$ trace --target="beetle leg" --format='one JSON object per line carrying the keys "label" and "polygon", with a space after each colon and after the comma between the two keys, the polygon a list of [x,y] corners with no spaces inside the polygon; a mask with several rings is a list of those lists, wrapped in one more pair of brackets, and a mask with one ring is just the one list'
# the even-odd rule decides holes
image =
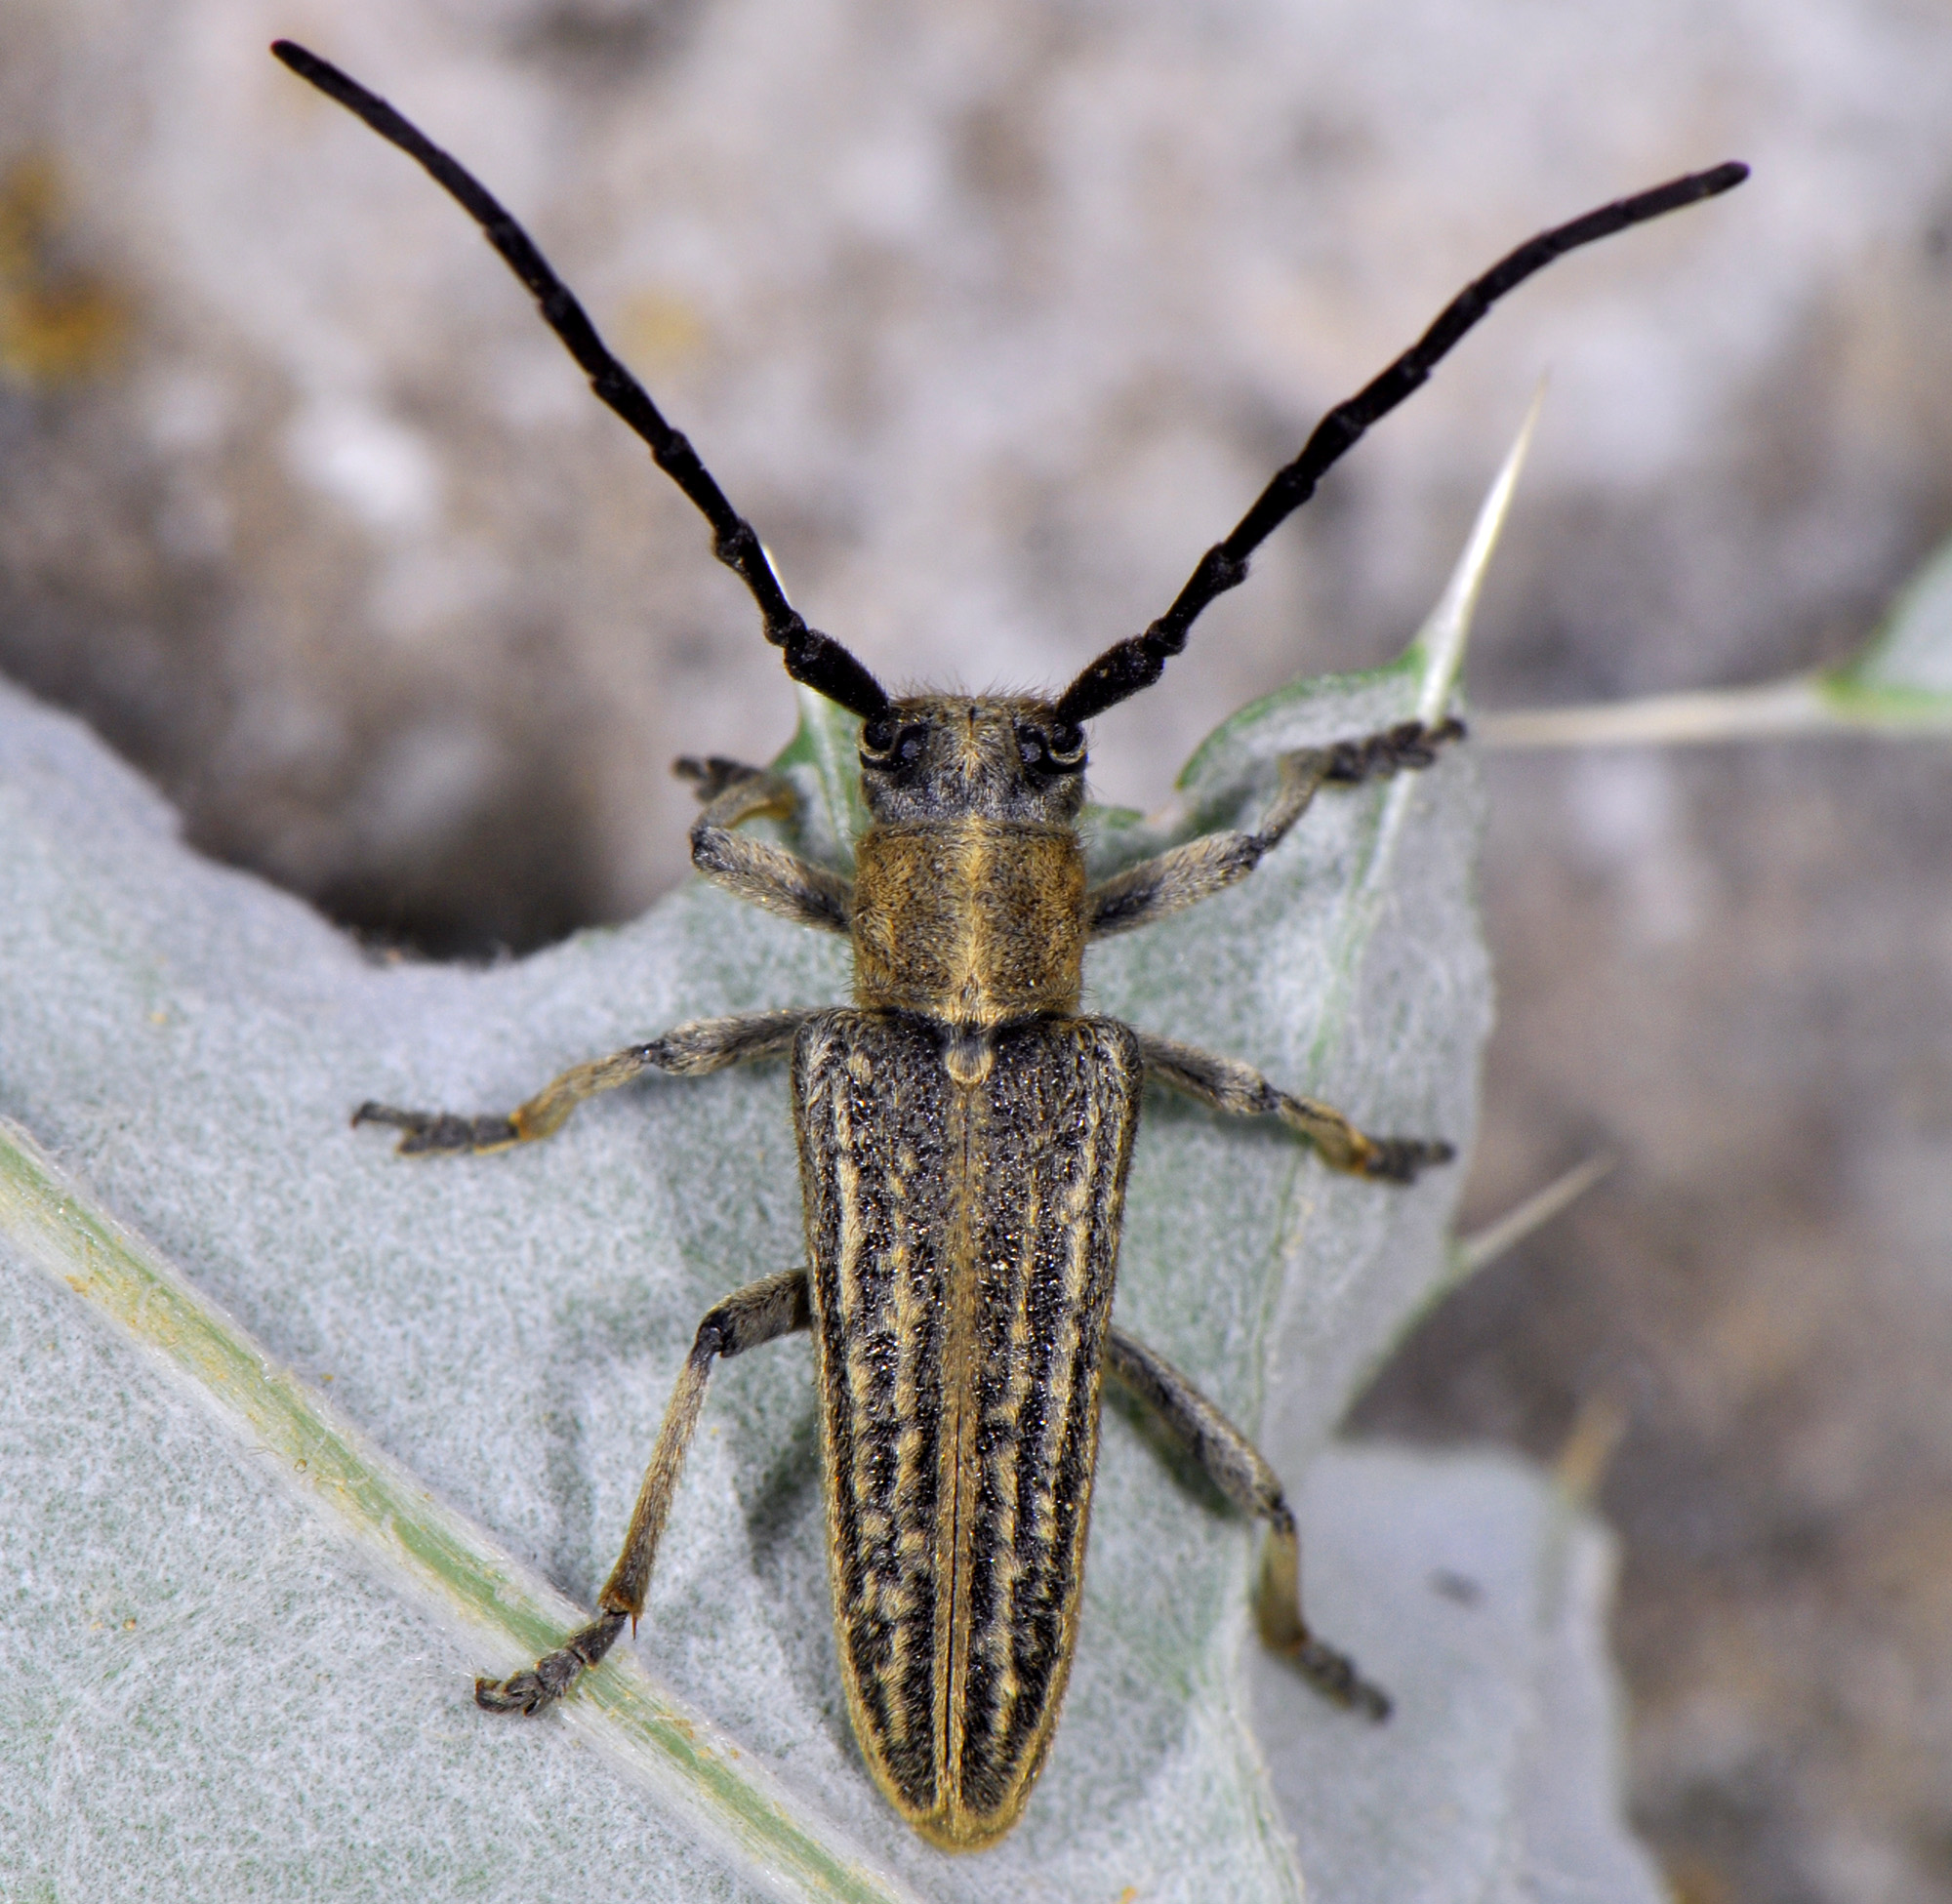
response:
{"label": "beetle leg", "polygon": [[696,1076],[736,1064],[786,1054],[810,1009],[785,1009],[697,1021],[675,1028],[661,1037],[569,1069],[509,1114],[472,1116],[403,1110],[368,1100],[352,1114],[351,1122],[388,1125],[404,1132],[396,1148],[405,1155],[492,1151],[551,1136],[584,1100],[618,1087],[650,1071]]}
{"label": "beetle leg", "polygon": [[1432,765],[1439,746],[1462,737],[1463,723],[1451,717],[1432,727],[1413,720],[1361,739],[1281,755],[1277,795],[1257,830],[1214,832],[1137,865],[1089,891],[1085,900],[1090,937],[1101,938],[1143,926],[1191,906],[1243,879],[1298,822],[1322,785],[1352,785]]}
{"label": "beetle leg", "polygon": [[1138,1035],[1146,1075],[1224,1113],[1242,1115],[1272,1114],[1306,1138],[1331,1168],[1373,1179],[1407,1184],[1426,1166],[1448,1162],[1456,1153],[1444,1140],[1366,1136],[1339,1112],[1326,1105],[1281,1091],[1251,1067],[1173,1039],[1141,1032]]}
{"label": "beetle leg", "polygon": [[689,1443],[699,1420],[712,1362],[811,1325],[808,1276],[803,1269],[773,1276],[734,1293],[705,1316],[666,1411],[619,1560],[599,1595],[597,1619],[569,1636],[561,1647],[506,1681],[476,1680],[475,1700],[484,1710],[533,1713],[568,1691],[582,1672],[601,1661],[629,1619],[633,1626],[643,1609],[656,1552]]}
{"label": "beetle leg", "polygon": [[1106,1339],[1106,1371],[1146,1407],[1234,1505],[1269,1524],[1256,1597],[1256,1615],[1262,1639],[1270,1648],[1292,1659],[1307,1681],[1330,1700],[1381,1722],[1392,1707],[1388,1695],[1362,1677],[1351,1659],[1313,1636],[1301,1609],[1299,1551],[1295,1520],[1276,1473],[1244,1435],[1176,1368],[1132,1337],[1114,1327]]}
{"label": "beetle leg", "polygon": [[675,762],[674,772],[698,782],[699,796],[707,804],[689,832],[694,866],[707,877],[742,899],[794,922],[846,935],[850,931],[854,885],[844,875],[811,864],[777,846],[744,836],[735,830],[744,820],[759,816],[789,819],[796,808],[797,794],[791,782],[768,771],[715,756],[702,761],[687,757]]}

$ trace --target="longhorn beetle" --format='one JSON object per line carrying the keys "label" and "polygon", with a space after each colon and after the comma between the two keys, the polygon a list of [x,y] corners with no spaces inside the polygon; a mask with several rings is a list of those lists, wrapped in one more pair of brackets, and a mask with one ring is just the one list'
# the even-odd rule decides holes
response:
{"label": "longhorn beetle", "polygon": [[474,1687],[482,1708],[533,1713],[565,1694],[643,1610],[656,1550],[714,1361],[797,1330],[813,1331],[819,1376],[829,1563],[837,1644],[855,1733],[874,1779],[908,1822],[942,1847],[975,1849],[1011,1829],[1047,1752],[1073,1655],[1104,1375],[1130,1389],[1232,1501],[1269,1527],[1256,1600],[1260,1634],[1328,1698],[1381,1720],[1389,1700],[1304,1621],[1295,1522],[1277,1476],[1245,1437],[1158,1354],[1109,1324],[1126,1175],[1146,1079],[1232,1114],[1278,1116],[1335,1170],[1397,1185],[1454,1155],[1444,1141],[1366,1135],[1331,1107],[1290,1095],[1244,1064],[1078,1011],[1086,943],[1151,923],[1239,882],[1288,833],[1319,791],[1427,766],[1463,725],[1415,723],[1282,757],[1276,795],[1257,830],[1212,833],[1088,886],[1079,835],[1087,720],[1156,681],[1206,604],[1246,578],[1251,554],[1370,425],[1404,399],[1497,299],[1566,251],[1735,186],[1748,169],[1730,162],[1613,203],[1533,237],[1458,294],[1414,345],[1323,420],[1226,539],[1208,550],[1162,618],[1107,650],[1054,698],[887,693],[858,659],[791,607],[752,529],[596,330],[521,227],[473,177],[386,102],[300,46],[280,40],[274,56],[420,163],[479,224],[592,385],[712,525],[714,555],[746,583],[790,676],[858,716],[866,827],[851,879],[736,830],[750,817],[791,817],[796,794],[784,778],[728,760],[681,761],[705,806],[689,836],[697,869],[745,901],[852,941],[855,1005],[703,1020],[565,1072],[507,1115],[464,1116],[362,1104],[352,1120],[397,1127],[403,1154],[488,1152],[551,1136],[583,1101],[654,1070],[692,1077],[758,1059],[790,1057],[809,1263],[737,1291],[706,1315],[671,1400],[598,1616],[529,1670]]}

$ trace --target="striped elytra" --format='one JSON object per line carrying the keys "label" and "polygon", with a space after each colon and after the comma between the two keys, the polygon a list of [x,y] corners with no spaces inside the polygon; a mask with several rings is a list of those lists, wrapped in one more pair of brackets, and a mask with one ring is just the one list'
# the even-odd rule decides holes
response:
{"label": "striped elytra", "polygon": [[837,1647],[857,1734],[877,1783],[915,1828],[944,1845],[969,1849],[1001,1836],[1017,1818],[1050,1741],[1073,1653],[1098,1432],[1101,1363],[1141,1077],[1135,1036],[1121,1024],[1090,1018],[1030,1020],[998,1031],[967,1082],[952,1074],[941,1030],[906,1015],[834,1010],[811,1018],[795,1042],[792,1089],[800,1149],[821,1398],[830,1564]]}

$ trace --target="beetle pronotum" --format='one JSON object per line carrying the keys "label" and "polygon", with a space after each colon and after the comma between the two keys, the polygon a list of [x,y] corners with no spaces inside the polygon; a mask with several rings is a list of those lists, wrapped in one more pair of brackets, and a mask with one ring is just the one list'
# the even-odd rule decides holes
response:
{"label": "beetle pronotum", "polygon": [[1149,628],[1109,648],[1054,698],[925,694],[893,699],[846,647],[809,627],[789,602],[754,534],[504,207],[387,103],[301,47],[281,40],[275,56],[415,159],[474,218],[590,381],[712,525],[714,554],[745,582],[790,675],[859,717],[865,830],[851,879],[736,830],[750,817],[791,814],[795,793],[783,778],[730,761],[686,762],[705,807],[690,835],[696,868],[744,900],[852,942],[855,1004],[700,1021],[565,1072],[508,1115],[461,1116],[362,1104],[353,1119],[398,1127],[406,1154],[484,1152],[551,1136],[582,1101],[654,1070],[695,1076],[755,1059],[790,1057],[809,1262],[740,1290],[706,1315],[671,1400],[598,1616],[527,1671],[475,1686],[484,1709],[532,1713],[562,1696],[642,1612],[660,1536],[714,1361],[798,1329],[813,1331],[820,1387],[829,1560],[838,1652],[857,1739],[876,1782],[912,1826],[944,1847],[976,1848],[1010,1830],[1048,1749],[1073,1653],[1104,1374],[1129,1388],[1236,1504],[1269,1527],[1256,1601],[1261,1636],[1329,1698],[1382,1719],[1389,1701],[1303,1619],[1295,1524],[1278,1478],[1246,1438],[1159,1356],[1109,1324],[1125,1182],[1145,1079],[1230,1114],[1279,1117],[1335,1170],[1396,1184],[1453,1155],[1443,1141],[1367,1135],[1333,1108],[1288,1094],[1244,1064],[1078,1011],[1086,943],[1146,925],[1240,881],[1300,819],[1318,791],[1426,766],[1463,726],[1416,723],[1283,757],[1278,792],[1257,830],[1210,834],[1088,886],[1077,825],[1083,799],[1084,722],[1156,681],[1205,605],[1245,579],[1251,554],[1371,424],[1403,400],[1497,299],[1566,251],[1733,187],[1747,169],[1731,162],[1607,205],[1530,239],[1457,295],[1415,344],[1325,419]]}

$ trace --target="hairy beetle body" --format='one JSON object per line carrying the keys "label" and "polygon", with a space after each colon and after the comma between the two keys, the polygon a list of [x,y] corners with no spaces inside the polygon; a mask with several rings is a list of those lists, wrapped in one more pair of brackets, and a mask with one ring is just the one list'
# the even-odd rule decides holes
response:
{"label": "hairy beetle body", "polygon": [[851,922],[858,1010],[819,1013],[798,1030],[792,1067],[821,1398],[829,1553],[836,1640],[856,1732],[878,1784],[915,1827],[943,1844],[965,1849],[996,1839],[1015,1821],[1048,1746],[1073,1654],[1097,1438],[1101,1366],[1142,1073],[1135,1034],[1118,1023],[1076,1017],[1086,933],[1084,858],[1075,826],[1081,777],[1068,762],[1050,763],[1049,708],[1030,700],[927,696],[895,703],[863,746],[863,786],[873,822],[857,843]]}
{"label": "hairy beetle body", "polygon": [[550,1137],[583,1101],[653,1070],[689,1076],[790,1054],[809,1264],[750,1283],[706,1314],[675,1385],[598,1615],[525,1672],[475,1685],[484,1709],[534,1713],[568,1692],[643,1611],[658,1545],[714,1362],[802,1328],[817,1337],[830,1568],[837,1647],[857,1737],[875,1781],[914,1827],[947,1849],[974,1849],[1011,1828],[1046,1754],[1074,1654],[1104,1373],[1119,1381],[1234,1504],[1268,1528],[1256,1609],[1262,1637],[1329,1698],[1382,1719],[1390,1706],[1302,1617],[1296,1525],[1278,1478],[1247,1438],[1162,1357],[1110,1326],[1125,1182],[1146,1079],[1224,1113],[1277,1117],[1334,1170],[1395,1184],[1453,1155],[1442,1140],[1367,1136],[1337,1110],[1284,1091],[1246,1064],[1078,1011],[1086,942],[1150,924],[1247,877],[1321,791],[1427,767],[1463,725],[1446,717],[1285,754],[1260,826],[1192,839],[1089,888],[1077,826],[1083,802],[1084,722],[1156,680],[1206,604],[1246,578],[1252,552],[1372,424],[1405,398],[1494,301],[1567,250],[1728,189],[1747,174],[1737,163],[1682,178],[1537,235],[1457,295],[1416,344],[1324,419],[1157,622],[1105,651],[1056,697],[890,696],[865,666],[793,610],[749,525],[512,218],[471,175],[386,103],[305,49],[279,41],[275,56],[418,161],[476,221],[592,384],[711,523],[714,553],[749,588],[791,675],[860,718],[862,792],[871,817],[847,874],[737,831],[748,818],[793,815],[796,794],[782,778],[727,760],[681,761],[707,804],[691,834],[695,867],[737,897],[853,944],[854,1008],[783,1009],[696,1022],[565,1072],[509,1114],[468,1116],[362,1104],[352,1118],[398,1127],[404,1153],[485,1152]]}
{"label": "hairy beetle body", "polygon": [[897,702],[864,729],[863,789],[872,822],[856,844],[852,924],[856,1002],[863,1007],[915,1011],[966,1036],[1040,1013],[1071,1013],[1078,1007],[1087,928],[1084,857],[1076,825],[1082,798],[1082,739],[1073,759],[1051,760],[1049,706],[1028,698],[921,696]]}
{"label": "hairy beetle body", "polygon": [[957,1024],[982,1028],[1041,1011],[1066,1012],[1077,1008],[1085,937],[1083,856],[1075,832],[974,819],[951,826],[874,829],[857,844],[854,928],[855,996],[864,1005],[936,1014],[947,1001]]}

